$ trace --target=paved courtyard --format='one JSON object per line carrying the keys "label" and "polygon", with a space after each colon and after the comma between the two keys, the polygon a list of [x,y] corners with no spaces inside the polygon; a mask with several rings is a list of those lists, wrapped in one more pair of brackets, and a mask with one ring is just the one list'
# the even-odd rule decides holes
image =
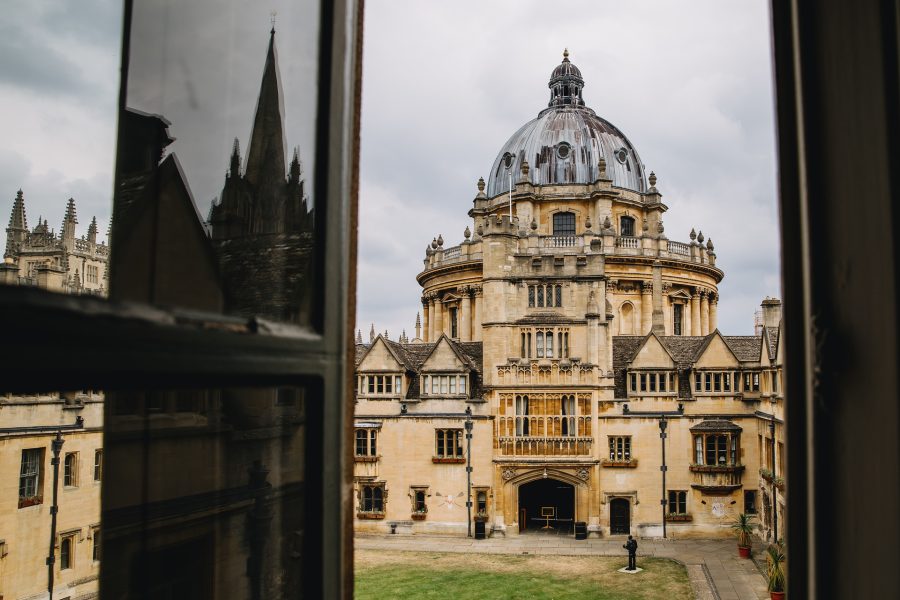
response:
{"label": "paved courtyard", "polygon": [[[769,598],[764,579],[754,561],[738,558],[735,539],[727,538],[706,540],[638,540],[638,567],[641,557],[651,556],[675,559],[686,565],[697,600],[763,600]],[[413,551],[506,554],[524,554],[625,556],[624,539],[593,539],[578,541],[571,536],[530,534],[506,538],[496,537],[477,541],[470,538],[417,535],[387,535],[357,535],[355,542],[356,548]],[[754,553],[764,550],[764,543],[756,540],[754,544]]]}

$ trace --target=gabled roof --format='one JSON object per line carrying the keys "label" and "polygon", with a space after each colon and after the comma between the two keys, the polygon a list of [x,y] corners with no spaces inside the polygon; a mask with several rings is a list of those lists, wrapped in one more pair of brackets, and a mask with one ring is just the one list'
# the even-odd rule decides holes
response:
{"label": "gabled roof", "polygon": [[436,342],[432,346],[431,352],[428,353],[424,358],[420,366],[426,362],[442,343],[440,342],[446,342],[459,360],[470,369],[475,370],[478,368],[472,363],[472,361],[453,340],[442,333]]}
{"label": "gabled roof", "polygon": [[[398,351],[397,344],[391,342],[379,334],[371,344],[367,345],[357,345],[357,354],[356,367],[358,368],[361,363],[370,352],[380,343],[384,345],[399,365],[411,370],[407,363],[407,358],[404,353]],[[366,349],[360,354],[360,346],[362,346]]]}
{"label": "gabled roof", "polygon": [[633,362],[636,357],[652,338],[656,340],[674,363],[677,365],[678,361],[666,344],[663,344],[660,336],[651,331],[642,338],[642,342],[633,352],[629,362]]}

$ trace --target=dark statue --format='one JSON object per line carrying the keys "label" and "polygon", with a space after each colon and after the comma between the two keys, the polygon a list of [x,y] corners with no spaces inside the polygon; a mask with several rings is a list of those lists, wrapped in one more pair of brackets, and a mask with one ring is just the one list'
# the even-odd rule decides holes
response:
{"label": "dark statue", "polygon": [[636,570],[636,553],[638,545],[631,535],[628,535],[628,541],[623,546],[628,552],[628,556],[629,560],[627,570],[632,571]]}

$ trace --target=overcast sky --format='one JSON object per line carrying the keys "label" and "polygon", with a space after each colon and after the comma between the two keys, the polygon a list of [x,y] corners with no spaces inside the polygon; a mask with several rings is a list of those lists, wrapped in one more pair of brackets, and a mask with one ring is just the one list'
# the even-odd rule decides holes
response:
{"label": "overcast sky", "polygon": [[[719,327],[730,334],[751,334],[753,313],[764,296],[780,296],[773,111],[767,3],[762,0],[731,2],[569,1],[561,9],[533,0],[443,2],[366,0],[362,121],[358,325],[367,335],[370,323],[395,338],[403,328],[411,335],[421,293],[414,276],[421,270],[425,245],[440,232],[449,246],[460,243],[478,178],[485,176],[506,139],[547,105],[549,76],[566,46],[585,79],[585,103],[628,135],[647,167],[656,172],[667,205],[666,234],[671,240],[686,241],[692,226],[713,239],[725,278],[720,286]],[[20,4],[0,21],[0,113],[7,141],[0,150],[0,208],[5,221],[18,188],[24,189],[31,228],[41,214],[58,231],[68,196],[77,199],[81,235],[94,214],[105,232],[110,210],[121,21],[120,3],[113,0],[44,0]],[[279,10],[277,42],[285,93],[288,150],[298,144],[310,175],[312,158],[304,148],[312,136],[303,114],[307,101],[302,83],[310,74],[301,52],[311,35],[295,35],[306,13],[285,9],[280,1],[232,0],[227,4],[253,10],[254,18],[239,21],[242,34],[226,39],[192,40],[199,47],[227,48],[225,87],[204,106],[224,106],[229,116],[210,133],[204,160],[186,158],[191,120],[178,115],[180,103],[169,96],[165,104],[180,155],[202,215],[220,190],[232,138],[238,136],[245,151],[265,54],[269,10]],[[233,23],[235,12],[221,8],[194,11],[208,23]],[[210,74],[185,64],[179,89]]]}

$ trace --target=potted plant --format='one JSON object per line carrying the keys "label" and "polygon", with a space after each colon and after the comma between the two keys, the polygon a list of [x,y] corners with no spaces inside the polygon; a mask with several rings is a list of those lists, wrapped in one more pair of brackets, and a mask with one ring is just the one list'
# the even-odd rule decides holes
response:
{"label": "potted plant", "polygon": [[785,552],[783,547],[778,544],[772,544],[767,549],[766,559],[767,563],[766,573],[767,581],[767,588],[770,593],[771,600],[783,600],[785,597],[785,574],[783,565],[785,561]]}
{"label": "potted plant", "polygon": [[750,558],[750,554],[752,546],[752,541],[751,537],[753,530],[753,515],[740,513],[730,527],[737,533],[738,539],[738,548],[740,557],[745,558]]}
{"label": "potted plant", "polygon": [[477,512],[474,516],[474,520],[477,522],[487,522],[488,518],[488,515],[484,512]]}

